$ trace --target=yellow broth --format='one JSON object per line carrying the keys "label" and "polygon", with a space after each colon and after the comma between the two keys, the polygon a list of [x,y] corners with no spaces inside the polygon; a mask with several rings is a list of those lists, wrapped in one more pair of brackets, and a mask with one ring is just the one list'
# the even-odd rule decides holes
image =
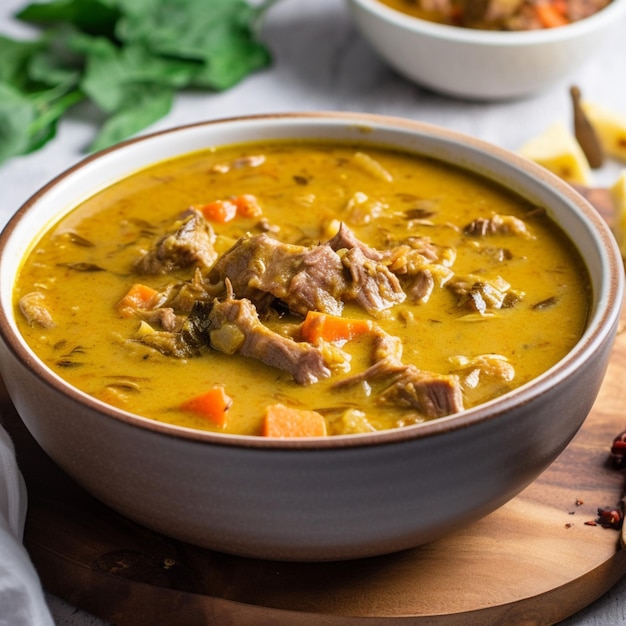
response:
{"label": "yellow broth", "polygon": [[[458,377],[467,409],[526,383],[558,362],[580,338],[587,318],[590,297],[587,271],[571,243],[541,209],[490,182],[431,159],[372,146],[300,142],[232,146],[191,154],[152,166],[94,195],[51,228],[24,262],[15,291],[16,310],[23,295],[38,293],[55,324],[48,328],[16,312],[21,333],[43,362],[69,383],[95,397],[142,416],[191,428],[260,435],[265,407],[276,403],[318,411],[327,418],[329,434],[394,428],[431,418],[412,407],[380,404],[376,399],[389,380],[383,379],[337,389],[337,381],[366,369],[371,364],[372,340],[364,335],[338,347],[351,356],[350,372],[338,372],[313,384],[297,384],[291,374],[254,359],[203,347],[199,356],[172,357],[141,341],[141,329],[147,326],[134,317],[121,317],[117,305],[134,282],[160,289],[171,280],[191,280],[195,268],[178,269],[171,275],[134,275],[133,264],[165,233],[186,209],[242,194],[254,194],[263,216],[237,216],[226,223],[210,223],[216,234],[215,249],[223,255],[243,234],[265,232],[284,243],[313,246],[332,237],[342,222],[363,242],[377,250],[386,251],[412,238],[434,243],[447,259],[449,275],[421,302],[404,301],[372,315],[350,302],[341,313],[344,317],[366,318],[403,343],[402,361],[425,371]],[[513,305],[481,311],[469,309],[449,287],[450,279],[468,275],[489,281],[504,278],[519,297]],[[224,427],[180,407],[185,401],[216,385],[223,387],[232,400]],[[474,219],[513,215],[527,226],[527,235],[494,232],[483,236],[468,236],[464,230]],[[277,332],[301,323],[301,316],[281,311],[262,321]],[[495,355],[515,373],[511,380],[493,373],[479,359]]]}

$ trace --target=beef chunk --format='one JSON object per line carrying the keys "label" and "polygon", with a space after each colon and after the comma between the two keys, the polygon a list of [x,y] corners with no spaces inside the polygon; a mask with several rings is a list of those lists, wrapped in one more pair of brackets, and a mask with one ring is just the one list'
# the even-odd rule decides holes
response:
{"label": "beef chunk", "polygon": [[407,292],[411,302],[427,302],[433,291],[435,286],[435,282],[432,271],[426,269],[418,271],[413,277],[410,283],[407,287]]}
{"label": "beef chunk", "polygon": [[391,272],[395,274],[401,282],[404,291],[412,303],[424,303],[428,301],[436,286],[442,287],[454,274],[450,267],[455,262],[456,254],[452,248],[436,246],[424,238],[410,238],[403,243],[389,250],[385,256],[385,262]]}
{"label": "beef chunk", "polygon": [[177,316],[171,307],[159,307],[146,311],[137,311],[136,316],[147,323],[160,326],[163,330],[170,331],[175,331],[179,329],[181,325],[182,319]]}
{"label": "beef chunk", "polygon": [[290,338],[275,333],[262,324],[252,303],[246,299],[227,298],[223,301],[214,301],[209,317],[209,339],[212,347],[228,354],[236,353],[243,356],[255,358],[268,365],[290,373],[298,384],[312,384],[331,375],[331,369],[326,365],[322,351],[308,343],[295,341]]}
{"label": "beef chunk", "polygon": [[525,237],[531,236],[524,221],[516,217],[508,215],[494,215],[490,218],[477,218],[463,228],[464,233],[471,236],[478,236],[482,237],[495,234],[506,235],[519,235]]}
{"label": "beef chunk", "polygon": [[440,417],[455,413],[463,410],[463,404],[462,389],[458,377],[454,375],[442,375],[425,372],[409,364],[399,375],[396,381],[389,386],[379,397],[379,403],[406,407],[411,408],[428,418]]}
{"label": "beef chunk", "polygon": [[365,243],[361,242],[349,228],[342,223],[336,235],[327,242],[327,244],[332,250],[337,251],[344,249],[351,250],[349,249],[358,248],[366,258],[377,261],[381,261],[384,255],[379,251],[366,245]]}
{"label": "beef chunk", "polygon": [[44,328],[50,328],[54,326],[54,322],[52,316],[47,308],[45,304],[45,297],[43,293],[39,292],[31,292],[21,297],[19,301],[19,309],[30,325],[38,325]]}
{"label": "beef chunk", "polygon": [[354,247],[341,256],[342,264],[349,270],[351,279],[343,298],[354,301],[370,314],[375,314],[391,307],[395,304],[403,302],[406,298],[398,279],[386,266],[381,263],[366,257],[360,247]]}
{"label": "beef chunk", "polygon": [[236,242],[216,263],[209,275],[212,282],[230,280],[236,297],[250,299],[262,315],[276,298],[285,303],[291,312],[304,316],[310,309],[340,316],[345,302],[354,301],[370,313],[374,314],[403,301],[406,297],[395,275],[379,260],[381,254],[359,242],[348,229],[342,228],[339,235],[324,244],[308,247],[283,243],[264,233],[257,235],[247,235]]}
{"label": "beef chunk", "polygon": [[490,310],[513,307],[526,295],[518,290],[512,289],[510,284],[500,277],[487,280],[477,275],[469,275],[465,277],[459,276],[454,278],[447,283],[447,287],[458,297],[458,306],[483,314]]}
{"label": "beef chunk", "polygon": [[243,237],[218,260],[210,274],[211,280],[229,280],[237,297],[250,299],[260,312],[264,312],[274,299],[282,300],[292,312],[304,316],[311,309],[340,316],[343,306],[341,297],[346,285],[341,260],[331,248],[323,245],[310,248],[283,243],[264,233],[257,235]]}
{"label": "beef chunk", "polygon": [[[166,354],[181,358],[199,354],[202,347],[209,346],[226,354],[236,354],[257,359],[265,364],[290,373],[295,381],[300,384],[311,384],[331,376],[331,367],[327,364],[324,351],[306,342],[297,342],[289,337],[278,334],[268,328],[260,321],[254,305],[247,299],[235,299],[229,284],[225,300],[197,301],[179,333],[157,332],[148,333],[142,338],[143,342]],[[333,358],[337,359],[337,351],[333,351]],[[333,367],[340,365],[333,363]]]}
{"label": "beef chunk", "polygon": [[176,222],[174,231],[162,237],[153,248],[137,261],[134,269],[141,274],[165,274],[174,270],[195,266],[209,268],[216,259],[217,254],[213,246],[215,235],[212,228],[201,214],[194,209],[190,209],[183,214],[180,220]]}

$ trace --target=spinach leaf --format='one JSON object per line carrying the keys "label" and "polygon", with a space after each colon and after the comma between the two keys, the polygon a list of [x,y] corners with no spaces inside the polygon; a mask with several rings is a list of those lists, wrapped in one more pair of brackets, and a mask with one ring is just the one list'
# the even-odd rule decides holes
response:
{"label": "spinach leaf", "polygon": [[266,48],[255,39],[254,25],[265,9],[264,5],[254,7],[242,0],[147,0],[119,0],[124,14],[118,23],[116,33],[119,39],[126,43],[138,43],[154,53],[170,57],[196,60],[203,63],[203,69],[193,84],[197,86],[220,90],[229,88],[253,71],[269,65],[271,58]]}
{"label": "spinach leaf", "polygon": [[108,118],[90,148],[93,151],[101,150],[117,143],[142,130],[147,126],[157,121],[170,111],[174,98],[174,90],[163,86],[147,84],[149,85],[134,85],[127,88],[123,101],[117,108],[114,114]]}
{"label": "spinach leaf", "polygon": [[18,90],[6,83],[0,83],[0,161],[27,152],[29,145],[29,138],[27,129],[35,118],[35,108],[28,98]]}
{"label": "spinach leaf", "polygon": [[79,50],[85,55],[86,65],[81,81],[81,87],[90,98],[104,111],[112,113],[122,106],[128,86],[141,84],[165,86],[175,88],[181,88],[187,86],[200,68],[199,64],[154,56],[139,45],[130,45],[123,48],[117,47],[105,38],[92,38],[83,35],[75,37],[69,44],[75,50]]}
{"label": "spinach leaf", "polygon": [[23,21],[43,25],[50,25],[62,23],[68,23],[73,25],[81,31],[91,34],[112,37],[116,23],[120,16],[115,0],[56,0],[49,2],[31,4],[16,14],[17,18]]}
{"label": "spinach leaf", "polygon": [[82,93],[74,89],[70,83],[42,91],[26,93],[17,89],[6,83],[0,82],[0,162],[14,156],[26,154],[38,149],[55,136],[58,121],[68,108],[83,99]]}
{"label": "spinach leaf", "polygon": [[45,46],[42,41],[28,42],[16,41],[0,35],[0,70],[0,83],[6,83],[18,88],[24,87],[27,82],[27,67],[30,59]]}
{"label": "spinach leaf", "polygon": [[58,90],[52,90],[46,93],[44,98],[38,99],[34,97],[34,103],[36,116],[28,128],[28,136],[29,134],[28,146],[24,153],[29,153],[37,150],[55,137],[58,122],[65,112],[74,105],[84,99],[84,95],[77,89],[72,89],[59,95]]}
{"label": "spinach leaf", "polygon": [[170,111],[176,92],[185,89],[225,90],[252,73],[271,64],[271,53],[258,37],[260,19],[276,0],[265,0],[253,6],[246,0],[52,0],[33,3],[18,13],[17,18],[40,27],[41,35],[33,41],[19,41],[0,36],[0,161],[38,149],[55,136],[58,123],[67,110],[86,98],[104,113],[105,121],[92,145],[91,150],[102,149],[148,127]]}

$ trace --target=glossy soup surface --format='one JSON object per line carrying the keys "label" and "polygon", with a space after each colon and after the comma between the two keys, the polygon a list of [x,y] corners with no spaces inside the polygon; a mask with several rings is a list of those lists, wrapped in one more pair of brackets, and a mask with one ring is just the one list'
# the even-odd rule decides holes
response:
{"label": "glossy soup surface", "polygon": [[[579,339],[587,319],[590,295],[586,270],[571,244],[541,210],[491,183],[437,161],[370,146],[302,142],[233,146],[188,155],[145,169],[93,196],[49,230],[24,262],[14,300],[21,332],[44,363],[74,386],[106,402],[153,419],[216,432],[262,435],[267,406],[279,405],[322,414],[328,435],[401,427],[482,403],[529,381],[561,359]],[[309,273],[321,266],[297,262],[335,238],[342,224],[359,244],[324,250],[338,266],[342,289],[330,297],[317,289],[316,301],[332,331],[338,318],[367,321],[365,332],[352,332],[352,338],[305,335],[301,325],[306,314],[294,276],[311,286]],[[296,355],[288,368],[263,342],[258,355],[241,355],[246,329],[233,319],[208,329],[187,352],[189,315],[196,299],[215,311],[223,301],[242,307],[242,299],[256,332],[264,329]],[[156,269],[141,265],[169,234],[179,233],[191,214],[211,241],[211,254]],[[230,275],[215,266],[240,242],[268,241],[278,243],[285,264],[266,251],[248,253]],[[221,419],[188,401],[216,387],[229,399]],[[382,290],[364,306],[359,298],[364,288],[353,276],[359,269]],[[301,352],[312,353],[324,373],[301,377]],[[151,297],[129,306],[124,297],[134,285],[142,285]],[[280,286],[269,294],[257,286],[273,273]],[[171,354],[170,345],[184,346],[183,353]],[[278,297],[287,284],[291,295]]]}

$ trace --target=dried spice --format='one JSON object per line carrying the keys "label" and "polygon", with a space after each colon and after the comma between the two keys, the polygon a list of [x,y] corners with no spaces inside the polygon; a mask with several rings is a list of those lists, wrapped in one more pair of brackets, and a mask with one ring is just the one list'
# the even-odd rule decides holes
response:
{"label": "dried spice", "polygon": [[626,431],[623,431],[614,438],[611,448],[611,459],[614,467],[618,469],[626,468]]}
{"label": "dried spice", "polygon": [[588,161],[591,168],[596,169],[600,168],[604,162],[604,153],[600,142],[596,132],[586,115],[581,105],[581,93],[579,87],[571,86],[570,91],[573,109],[574,134]]}
{"label": "dried spice", "polygon": [[596,523],[605,528],[610,528],[618,530],[622,528],[624,516],[623,510],[621,508],[613,507],[602,507],[597,509],[598,517]]}
{"label": "dried spice", "polygon": [[[601,526],[604,528],[608,528],[617,530],[621,530],[624,520],[624,497],[617,506],[598,507],[597,512],[597,518],[593,521],[588,521],[584,524],[591,526]],[[617,469],[621,469],[626,468],[626,431],[623,431],[614,438],[612,444],[610,452],[610,456],[613,466]]]}

